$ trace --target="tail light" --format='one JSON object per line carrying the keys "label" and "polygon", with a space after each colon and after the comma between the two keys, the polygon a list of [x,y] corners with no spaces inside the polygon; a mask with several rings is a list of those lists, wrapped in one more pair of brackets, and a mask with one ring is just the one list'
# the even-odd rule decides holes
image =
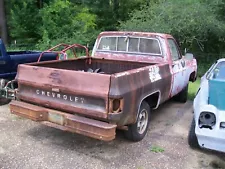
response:
{"label": "tail light", "polygon": [[124,102],[123,99],[110,99],[109,105],[109,109],[110,113],[120,113],[122,111]]}

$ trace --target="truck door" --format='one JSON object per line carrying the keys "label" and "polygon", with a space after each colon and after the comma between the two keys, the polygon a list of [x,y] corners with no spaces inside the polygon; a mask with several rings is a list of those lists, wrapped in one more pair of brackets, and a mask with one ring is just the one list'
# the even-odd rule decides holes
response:
{"label": "truck door", "polygon": [[7,62],[5,60],[5,59],[2,52],[1,47],[0,50],[0,73],[6,73],[7,71],[7,67],[8,69],[7,65],[8,67]]}
{"label": "truck door", "polygon": [[184,72],[185,74],[185,62],[182,58],[182,56],[179,50],[178,49],[177,45],[174,39],[168,39],[168,42],[171,56],[172,62],[172,69],[171,67],[172,75],[172,83],[171,96],[173,96],[177,94],[185,87],[186,83],[186,78]]}
{"label": "truck door", "polygon": [[4,78],[8,76],[8,73],[10,73],[11,68],[10,66],[12,65],[9,65],[9,56],[8,56],[3,43],[1,39],[0,40],[0,78]]}

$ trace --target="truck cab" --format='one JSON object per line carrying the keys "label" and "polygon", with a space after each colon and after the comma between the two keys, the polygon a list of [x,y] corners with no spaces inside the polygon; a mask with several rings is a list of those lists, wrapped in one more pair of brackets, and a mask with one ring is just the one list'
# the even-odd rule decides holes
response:
{"label": "truck cab", "polygon": [[170,70],[169,70],[172,77],[170,97],[174,96],[181,92],[188,84],[189,80],[193,82],[196,80],[197,74],[197,63],[192,54],[188,53],[185,53],[185,56],[183,56],[177,42],[171,35],[165,34],[156,33],[138,32],[104,32],[99,35],[97,39],[92,53],[92,57],[99,58],[118,60],[123,60],[136,62],[140,62],[155,63],[160,64],[165,63],[169,64]]}

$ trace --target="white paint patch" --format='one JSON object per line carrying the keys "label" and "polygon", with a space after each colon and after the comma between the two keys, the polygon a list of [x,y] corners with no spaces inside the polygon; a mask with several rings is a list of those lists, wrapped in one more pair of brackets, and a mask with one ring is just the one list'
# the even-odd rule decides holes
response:
{"label": "white paint patch", "polygon": [[110,50],[110,47],[106,45],[103,45],[102,49],[105,50]]}
{"label": "white paint patch", "polygon": [[155,66],[151,66],[149,69],[149,77],[151,82],[153,82],[157,81],[161,79],[161,75],[159,74],[159,70],[160,70],[158,66],[154,65]]}
{"label": "white paint patch", "polygon": [[129,75],[129,73],[128,72],[125,72],[117,74],[114,76],[117,78],[122,76]]}

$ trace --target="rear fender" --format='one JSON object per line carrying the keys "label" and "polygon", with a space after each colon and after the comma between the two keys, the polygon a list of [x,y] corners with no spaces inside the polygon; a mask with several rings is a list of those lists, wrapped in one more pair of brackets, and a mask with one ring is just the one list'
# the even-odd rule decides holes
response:
{"label": "rear fender", "polygon": [[[156,90],[158,91],[155,91],[149,94],[142,98],[140,102],[139,101],[138,109],[136,117],[136,120],[134,121],[136,121],[138,117],[137,118],[138,114],[138,113],[140,110],[141,105],[143,101],[147,101],[147,102],[152,109],[157,109],[160,103],[161,98],[161,94],[160,90]],[[157,97],[157,101],[155,102],[156,104],[151,105],[151,104],[148,99],[152,97]],[[157,95],[159,96],[156,96]]]}

